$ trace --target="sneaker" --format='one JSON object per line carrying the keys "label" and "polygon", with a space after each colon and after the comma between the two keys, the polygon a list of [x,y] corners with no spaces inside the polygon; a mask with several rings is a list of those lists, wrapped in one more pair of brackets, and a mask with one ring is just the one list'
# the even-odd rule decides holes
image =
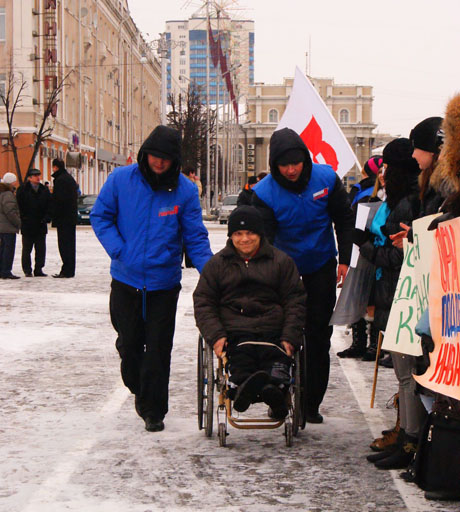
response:
{"label": "sneaker", "polygon": [[277,419],[283,419],[287,416],[288,412],[285,396],[279,387],[272,384],[267,384],[262,390],[262,400],[269,406],[271,415],[270,417]]}
{"label": "sneaker", "polygon": [[161,420],[156,420],[150,417],[146,417],[144,421],[145,421],[145,429],[150,432],[158,432],[164,430],[164,422]]}
{"label": "sneaker", "polygon": [[236,411],[243,412],[247,410],[253,401],[255,401],[262,388],[267,384],[270,378],[269,374],[264,371],[258,371],[248,377],[243,383],[239,385],[237,389],[233,406]]}

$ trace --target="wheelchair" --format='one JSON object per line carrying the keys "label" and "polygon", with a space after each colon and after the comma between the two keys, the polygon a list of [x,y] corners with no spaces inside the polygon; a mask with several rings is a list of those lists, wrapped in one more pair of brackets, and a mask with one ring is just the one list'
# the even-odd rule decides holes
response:
{"label": "wheelchair", "polygon": [[[295,352],[291,368],[291,382],[287,398],[288,404],[288,414],[285,419],[261,418],[241,418],[232,414],[232,401],[228,395],[229,386],[228,382],[229,376],[227,370],[227,360],[224,353],[223,358],[216,358],[218,367],[214,368],[214,351],[199,334],[198,343],[197,388],[198,418],[198,426],[200,430],[204,429],[206,437],[212,437],[214,410],[216,410],[219,445],[225,447],[228,434],[228,424],[237,429],[275,429],[281,427],[284,423],[284,433],[286,446],[292,446],[294,437],[298,435],[299,429],[304,429],[306,424],[306,349],[305,336],[303,336],[301,348]],[[218,400],[215,407],[214,403],[214,387],[218,393]]]}

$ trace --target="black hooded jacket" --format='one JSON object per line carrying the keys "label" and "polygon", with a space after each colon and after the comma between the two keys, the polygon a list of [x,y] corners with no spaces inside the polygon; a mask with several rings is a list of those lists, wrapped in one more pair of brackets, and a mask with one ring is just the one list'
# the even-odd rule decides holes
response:
{"label": "black hooded jacket", "polygon": [[[295,194],[304,191],[310,181],[312,170],[312,162],[309,151],[300,136],[290,128],[284,128],[273,133],[270,142],[270,156],[269,161],[271,176],[279,185]],[[339,255],[339,263],[348,265],[350,260],[352,244],[352,237],[354,225],[354,217],[346,190],[338,176],[336,176],[334,185],[328,196],[327,210],[336,232]],[[304,156],[302,171],[297,181],[293,182],[288,180],[280,173],[277,162],[283,154],[292,149],[301,151]],[[260,210],[263,216],[265,233],[270,242],[273,243],[277,227],[277,220],[273,211],[268,205],[257,196],[257,187],[253,189],[252,204]]]}
{"label": "black hooded jacket", "polygon": [[[181,140],[179,132],[176,130],[159,124],[149,135],[142,145],[139,151],[137,160],[139,165],[139,169],[153,190],[172,190],[177,188],[181,164]],[[171,168],[162,174],[157,174],[152,171],[148,164],[148,153],[166,159],[172,160]]]}

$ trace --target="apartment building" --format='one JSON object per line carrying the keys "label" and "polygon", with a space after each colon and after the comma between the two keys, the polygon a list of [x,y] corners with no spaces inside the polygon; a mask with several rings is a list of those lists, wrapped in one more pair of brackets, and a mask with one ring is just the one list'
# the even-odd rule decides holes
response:
{"label": "apartment building", "polygon": [[[43,117],[43,111],[53,90],[65,77],[65,83],[49,121],[53,129],[51,136],[43,143],[33,165],[43,172],[43,181],[51,181],[51,162],[54,157],[63,158],[79,183],[83,193],[97,193],[114,167],[135,161],[142,141],[160,121],[160,99],[161,71],[159,63],[130,16],[126,0],[0,0],[0,87],[4,90],[12,72],[16,81],[15,92],[21,82],[25,84],[21,104],[14,117],[15,138],[22,174],[26,172],[38,128]],[[0,151],[0,174],[14,170],[13,155],[7,149],[7,130],[4,107],[0,106],[0,141],[4,151]]]}
{"label": "apartment building", "polygon": [[[224,103],[225,79],[213,64],[212,56],[207,44],[208,32],[207,19],[199,12],[187,20],[170,20],[166,22],[166,38],[171,42],[168,56],[169,62],[167,66],[167,93],[176,95],[187,88],[189,82],[200,86],[204,96],[206,91],[207,81],[207,57],[209,52],[209,95],[211,104],[217,104],[217,96],[219,92],[219,104]],[[211,17],[210,22],[214,39],[220,38],[223,51],[227,58],[228,67],[231,71],[236,97],[240,102],[247,97],[250,88],[254,83],[254,21],[248,20],[236,20],[224,15],[220,17]]]}

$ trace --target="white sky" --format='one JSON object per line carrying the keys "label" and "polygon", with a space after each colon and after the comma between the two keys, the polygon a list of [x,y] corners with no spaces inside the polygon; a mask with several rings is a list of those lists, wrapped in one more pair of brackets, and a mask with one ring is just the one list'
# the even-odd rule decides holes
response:
{"label": "white sky", "polygon": [[[272,0],[240,0],[238,9],[231,9],[232,15],[255,20],[255,81],[270,83],[282,83],[283,77],[294,76],[296,64],[304,71],[307,63],[305,55],[311,41],[311,75],[317,77],[333,77],[336,83],[353,83],[373,86],[375,96],[373,115],[378,131],[407,136],[414,125],[426,117],[443,114],[447,101],[455,94],[460,92],[460,0],[388,0],[378,2],[374,0],[287,0],[283,2]],[[164,30],[166,19],[187,19],[202,3],[196,0],[128,0],[132,16],[143,33],[150,33],[148,40],[155,39]]]}

